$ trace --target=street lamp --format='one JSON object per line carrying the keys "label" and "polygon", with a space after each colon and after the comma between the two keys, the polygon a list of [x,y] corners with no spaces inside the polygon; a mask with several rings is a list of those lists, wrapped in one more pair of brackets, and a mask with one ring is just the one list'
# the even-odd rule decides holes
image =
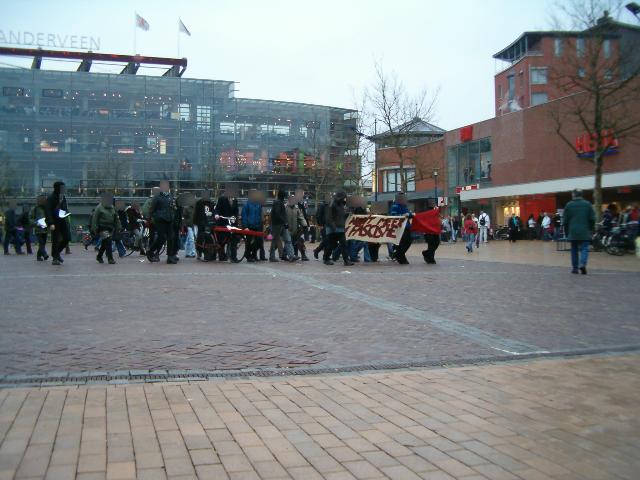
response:
{"label": "street lamp", "polygon": [[635,2],[631,2],[626,5],[626,9],[630,11],[633,15],[640,19],[640,5],[639,5]]}
{"label": "street lamp", "polygon": [[439,207],[438,195],[438,185],[437,180],[438,182],[438,176],[439,172],[437,168],[434,168],[433,171],[433,176],[435,183],[435,206],[438,207]]}

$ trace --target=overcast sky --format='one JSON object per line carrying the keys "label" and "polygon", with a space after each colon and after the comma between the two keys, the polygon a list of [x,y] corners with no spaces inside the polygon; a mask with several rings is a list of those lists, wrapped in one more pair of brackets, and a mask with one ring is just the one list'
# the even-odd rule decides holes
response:
{"label": "overcast sky", "polygon": [[[177,23],[180,16],[192,35],[182,35],[180,56],[188,57],[187,77],[239,81],[237,96],[302,102],[354,108],[354,97],[373,81],[373,60],[379,59],[386,70],[396,72],[410,90],[417,91],[424,87],[440,91],[434,124],[449,129],[489,118],[494,114],[493,78],[498,66],[491,56],[515,40],[524,30],[549,29],[549,10],[555,0],[460,0],[456,1],[414,0],[172,0],[48,1],[23,0],[3,3],[0,30],[40,32],[64,35],[89,35],[100,38],[100,52],[131,54],[134,46],[134,11],[138,12],[151,25],[148,33],[137,29],[137,52],[144,55],[177,56]],[[50,62],[44,68],[69,69],[68,63]],[[633,22],[633,18],[625,11],[621,20]],[[19,63],[0,56],[0,62]]]}

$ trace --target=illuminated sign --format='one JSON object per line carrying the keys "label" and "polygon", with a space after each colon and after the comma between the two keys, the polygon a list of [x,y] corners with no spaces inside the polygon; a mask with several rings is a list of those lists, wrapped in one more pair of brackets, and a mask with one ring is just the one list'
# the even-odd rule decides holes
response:
{"label": "illuminated sign", "polygon": [[22,31],[4,30],[0,30],[0,43],[4,44],[17,45],[32,47],[48,47],[68,49],[75,49],[96,51],[100,50],[101,41],[100,37],[96,37],[84,35],[55,34],[53,33]]}
{"label": "illuminated sign", "polygon": [[[586,158],[593,157],[598,145],[598,140],[596,134],[585,133],[575,138],[575,150],[576,148],[578,158]],[[619,143],[612,130],[603,130],[600,136],[603,150],[605,155],[613,154],[618,152]]]}
{"label": "illuminated sign", "polygon": [[462,191],[466,191],[475,190],[479,189],[480,185],[478,184],[471,184],[473,185],[461,186],[457,186],[455,190],[456,194],[460,194]]}

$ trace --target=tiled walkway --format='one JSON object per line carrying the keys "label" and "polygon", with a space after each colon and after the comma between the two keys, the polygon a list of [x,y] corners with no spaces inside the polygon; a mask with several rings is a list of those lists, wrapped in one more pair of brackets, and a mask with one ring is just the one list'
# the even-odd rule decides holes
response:
{"label": "tiled walkway", "polygon": [[0,479],[24,478],[69,479],[285,479],[454,479],[637,479],[640,468],[640,406],[640,355],[545,360],[495,365],[354,375],[249,379],[213,382],[141,384],[0,390]]}

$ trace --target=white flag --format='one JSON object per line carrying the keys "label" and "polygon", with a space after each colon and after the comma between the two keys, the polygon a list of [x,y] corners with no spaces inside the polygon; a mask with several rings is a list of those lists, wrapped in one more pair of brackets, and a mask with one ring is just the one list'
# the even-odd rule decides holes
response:
{"label": "white flag", "polygon": [[142,17],[136,13],[135,15],[136,17],[136,26],[141,29],[145,31],[148,31],[150,27],[148,22]]}
{"label": "white flag", "polygon": [[182,32],[188,35],[189,36],[191,36],[191,34],[180,18],[179,19],[179,32]]}

